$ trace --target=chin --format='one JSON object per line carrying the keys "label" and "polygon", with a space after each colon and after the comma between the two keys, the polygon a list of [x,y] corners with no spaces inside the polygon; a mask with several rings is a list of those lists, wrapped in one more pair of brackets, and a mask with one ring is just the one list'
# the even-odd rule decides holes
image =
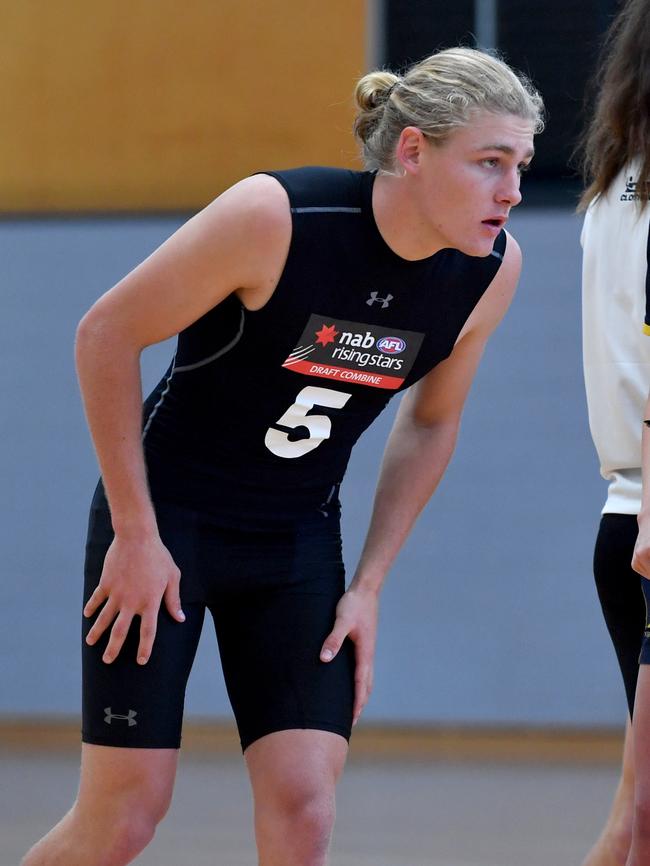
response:
{"label": "chin", "polygon": [[489,239],[478,239],[473,242],[466,240],[461,244],[456,245],[455,248],[466,255],[474,257],[486,257],[490,255],[494,246],[494,238]]}

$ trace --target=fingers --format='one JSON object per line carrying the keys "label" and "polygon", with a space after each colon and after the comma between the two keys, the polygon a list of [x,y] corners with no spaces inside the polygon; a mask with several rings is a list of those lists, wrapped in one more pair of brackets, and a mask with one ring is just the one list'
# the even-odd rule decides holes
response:
{"label": "fingers", "polygon": [[640,551],[636,551],[632,560],[632,569],[646,578],[650,578],[650,551],[644,550]]}
{"label": "fingers", "polygon": [[170,615],[179,622],[185,622],[185,615],[182,609],[179,590],[180,580],[180,572],[175,579],[171,579],[168,584],[164,594],[165,605]]}
{"label": "fingers", "polygon": [[[144,665],[149,661],[157,631],[158,612],[160,607],[160,589],[149,588],[141,593],[141,597],[127,600],[122,592],[104,589],[100,583],[84,607],[84,615],[88,617],[93,615],[102,604],[104,604],[86,638],[86,644],[93,646],[110,627],[110,636],[102,658],[105,663],[110,664],[120,654],[135,614],[140,616],[139,642],[137,653],[137,664]],[[178,622],[185,622],[185,615],[181,608],[179,593],[180,572],[177,568],[170,578],[164,592],[165,604],[171,616]]]}
{"label": "fingers", "polygon": [[89,599],[84,608],[83,613],[84,617],[91,617],[100,606],[108,597],[108,592],[100,583],[96,588]]}
{"label": "fingers", "polygon": [[[149,661],[157,631],[157,607],[150,607],[141,614],[140,638],[137,656],[137,664],[144,665]],[[170,615],[179,622],[184,622],[186,617],[181,607],[179,588],[180,572],[176,577],[170,580],[164,594],[165,604]]]}
{"label": "fingers", "polygon": [[86,643],[92,646],[110,626],[115,618],[115,622],[111,630],[110,637],[102,658],[105,663],[109,663],[114,660],[123,644],[134,614],[128,614],[123,611],[118,614],[116,605],[109,599],[101,611],[86,638]]}
{"label": "fingers", "polygon": [[142,615],[140,629],[140,640],[137,655],[137,663],[143,665],[147,663],[150,657],[157,630],[157,615],[155,610],[149,610]]}
{"label": "fingers", "polygon": [[[121,650],[134,617],[134,613],[123,610],[118,613],[117,607],[109,599],[97,618],[86,639],[87,645],[94,645],[115,619],[107,646],[102,658],[105,663],[109,664],[115,659]],[[141,613],[140,637],[137,655],[137,664],[144,665],[149,661],[157,631],[157,608],[153,606]]]}
{"label": "fingers", "polygon": [[[353,726],[357,723],[371,693],[373,682],[373,652],[355,640],[356,652],[355,677],[355,694],[353,710]],[[350,635],[351,627],[339,616],[332,631],[323,644],[320,655],[321,662],[330,662],[335,658],[348,635]]]}
{"label": "fingers", "polygon": [[[117,608],[114,603],[108,600],[99,614],[95,622],[89,632],[86,638],[86,644],[93,646],[111,624],[117,613]],[[88,615],[84,609],[84,615]]]}
{"label": "fingers", "polygon": [[[90,646],[94,645],[115,620],[110,633],[109,641],[101,659],[109,665],[118,655],[123,645],[134,615],[125,611],[118,612],[117,606],[109,599],[101,611],[86,638],[86,643]],[[138,652],[138,660],[142,665],[148,660],[155,635],[156,625],[156,618],[155,613],[142,616],[141,643]],[[140,662],[140,655],[144,656],[146,661]],[[143,630],[144,632],[144,652],[142,652],[143,646]]]}
{"label": "fingers", "polygon": [[373,679],[373,667],[371,658],[362,660],[358,658],[355,669],[355,697],[353,711],[353,725],[356,725],[372,691]]}
{"label": "fingers", "polygon": [[103,655],[102,660],[109,665],[118,655],[123,645],[133,618],[133,614],[121,610],[111,630],[109,642]]}
{"label": "fingers", "polygon": [[336,656],[349,632],[349,628],[341,618],[337,617],[334,627],[332,631],[325,640],[321,649],[320,656],[321,661],[326,662],[330,662]]}
{"label": "fingers", "polygon": [[632,560],[632,568],[638,573],[647,578],[650,578],[650,533],[645,521],[639,520],[639,532],[635,543]]}

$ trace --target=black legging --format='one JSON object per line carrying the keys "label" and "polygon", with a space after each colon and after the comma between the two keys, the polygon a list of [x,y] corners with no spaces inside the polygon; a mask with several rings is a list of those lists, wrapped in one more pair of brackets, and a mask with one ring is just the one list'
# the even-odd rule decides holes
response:
{"label": "black legging", "polygon": [[606,624],[613,642],[624,681],[630,716],[633,710],[640,654],[643,642],[646,612],[642,584],[647,584],[650,591],[650,583],[632,569],[631,561],[638,532],[637,516],[632,515],[607,513],[602,516],[594,552],[594,572],[597,589]]}

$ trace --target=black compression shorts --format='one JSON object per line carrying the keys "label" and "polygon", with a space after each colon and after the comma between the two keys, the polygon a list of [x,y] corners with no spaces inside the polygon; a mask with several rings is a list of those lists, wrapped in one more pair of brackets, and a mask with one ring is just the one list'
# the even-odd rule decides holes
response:
{"label": "black compression shorts", "polygon": [[638,524],[636,515],[605,513],[601,520],[594,553],[594,572],[598,593],[604,616],[617,656],[624,682],[630,716],[633,710],[639,663],[650,663],[650,657],[648,641],[644,642],[645,608],[643,592],[650,583],[632,569],[631,563],[638,532]]}
{"label": "black compression shorts", "polygon": [[[202,514],[177,505],[158,504],[156,510],[160,535],[181,572],[180,594],[186,622],[175,622],[162,604],[151,659],[143,667],[136,663],[140,619],[136,617],[119,656],[110,666],[101,660],[109,637],[107,633],[91,648],[84,641],[96,617],[83,620],[83,742],[122,747],[179,748],[185,691],[199,639],[206,607],[214,620],[226,685],[239,730],[242,748],[270,732],[289,729],[319,729],[350,737],[354,690],[354,647],[348,640],[332,663],[320,662],[320,647],[333,626],[337,603],[345,588],[338,515],[317,513],[291,528],[267,530],[232,530],[217,526]],[[86,555],[84,604],[99,582],[106,552],[113,536],[108,508],[100,486],[91,507]]]}

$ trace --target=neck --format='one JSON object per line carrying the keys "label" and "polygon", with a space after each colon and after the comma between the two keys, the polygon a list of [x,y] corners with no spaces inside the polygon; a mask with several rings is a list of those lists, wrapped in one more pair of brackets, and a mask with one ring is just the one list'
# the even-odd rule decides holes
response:
{"label": "neck", "polygon": [[426,258],[433,255],[445,246],[442,240],[427,222],[420,210],[412,186],[413,180],[409,175],[399,177],[385,174],[377,174],[373,188],[372,203],[374,218],[380,233],[388,246],[398,255],[407,260],[416,260]]}

